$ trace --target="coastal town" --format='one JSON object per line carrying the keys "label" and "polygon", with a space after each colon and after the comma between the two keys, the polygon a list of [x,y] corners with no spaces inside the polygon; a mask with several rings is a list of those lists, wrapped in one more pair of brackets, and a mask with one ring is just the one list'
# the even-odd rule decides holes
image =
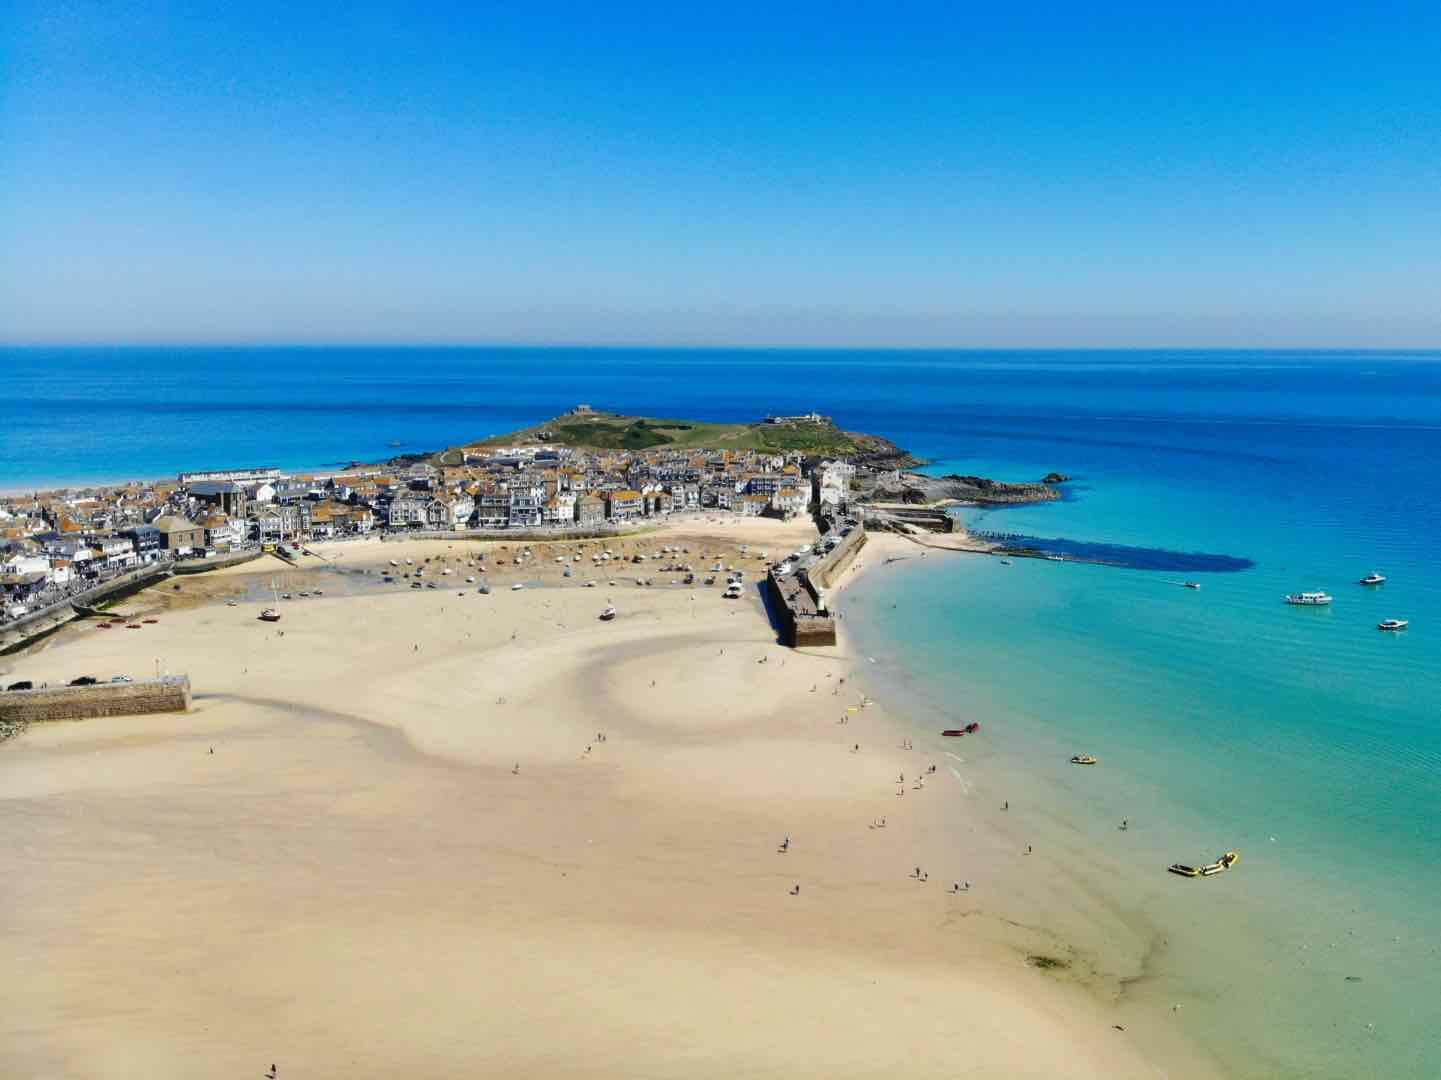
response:
{"label": "coastal town", "polygon": [[[489,440],[430,455],[327,471],[286,472],[272,466],[180,472],[174,479],[0,496],[0,627],[28,621],[161,571],[194,572],[275,551],[284,556],[314,542],[381,536],[554,539],[617,535],[698,514],[788,520],[811,514],[823,531],[862,502],[873,526],[948,531],[955,526],[944,510],[915,503],[956,495],[1011,498],[1054,498],[1046,484],[1000,485],[974,478],[926,478],[898,467],[915,461],[886,442],[882,454],[864,452],[825,415],[773,416],[740,432],[761,445],[725,446],[737,433],[729,427],[624,420],[583,406],[508,440]],[[657,440],[659,444],[636,449],[589,446],[618,432],[624,442]],[[918,491],[946,480],[974,480],[971,487]],[[682,432],[709,445],[675,445],[667,432]],[[578,431],[578,445],[565,445],[564,436]]]}
{"label": "coastal town", "polygon": [[[812,510],[831,517],[847,509],[856,466],[844,460],[811,458],[799,451],[772,453],[751,449],[599,451],[540,444],[464,448],[456,465],[424,461],[291,474],[272,467],[182,472],[173,480],[0,497],[0,594],[4,620],[14,621],[54,603],[67,601],[143,567],[166,564],[189,569],[263,550],[286,551],[313,542],[383,534],[553,537],[615,534],[691,512],[790,519]],[[801,418],[785,422],[819,424],[822,417]]]}

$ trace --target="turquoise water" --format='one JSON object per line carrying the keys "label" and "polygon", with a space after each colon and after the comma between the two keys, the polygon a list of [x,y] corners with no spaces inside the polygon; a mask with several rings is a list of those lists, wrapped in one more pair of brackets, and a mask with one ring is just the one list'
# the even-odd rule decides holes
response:
{"label": "turquoise water", "polygon": [[[1441,500],[1441,353],[947,352],[418,349],[0,350],[8,392],[0,401],[0,491],[48,480],[162,475],[183,469],[261,463],[293,468],[439,446],[536,422],[581,401],[619,410],[727,421],[818,408],[850,429],[887,434],[946,470],[1031,480],[1055,468],[1075,476],[1060,504],[964,513],[975,528],[1230,558],[1236,572],[1184,571],[1204,587],[1184,590],[1180,572],[957,556],[907,561],[868,577],[846,600],[850,631],[898,696],[985,720],[985,738],[966,745],[978,792],[1017,798],[1015,819],[1070,858],[1094,905],[1110,905],[1156,935],[1145,977],[1126,991],[1184,1004],[1183,1022],[1246,1076],[1441,1076],[1441,812]],[[1163,873],[1168,862],[1208,860],[1233,847],[1243,852],[1240,868],[1217,879],[1190,883]],[[1323,588],[1337,597],[1330,610],[1287,608],[1282,593]],[[1073,770],[1064,759],[1080,749],[1102,758],[1096,770]],[[1374,629],[1387,616],[1413,620],[1404,635]],[[1372,568],[1391,578],[1378,590],[1354,584]]]}
{"label": "turquoise water", "polygon": [[[1187,1024],[1241,1074],[1260,1076],[1432,1076],[1441,1075],[1441,833],[1441,579],[1436,558],[1438,447],[1434,390],[1420,389],[1398,419],[1390,396],[1360,396],[1343,403],[1350,415],[1285,416],[1288,400],[1266,400],[1264,387],[1232,389],[1237,405],[1223,418],[1215,394],[1175,401],[1172,416],[1115,416],[1098,385],[1090,406],[1073,391],[1047,440],[1043,421],[950,456],[946,469],[1020,478],[1058,467],[1079,477],[1069,502],[961,514],[974,527],[1030,535],[1235,554],[1255,563],[1242,573],[1195,574],[1200,591],[1181,588],[1179,574],[1034,560],[930,556],[866,578],[848,601],[851,632],[892,683],[986,726],[987,740],[966,749],[987,756],[996,796],[1031,787],[1078,869],[1102,852],[1116,863],[1110,885],[1117,903],[1133,905],[1168,943],[1148,986],[1159,998],[1185,1003]],[[1163,873],[1169,861],[1206,862],[1228,849],[1242,850],[1242,866],[1223,878],[1192,883]],[[1301,589],[1326,589],[1337,598],[1328,609],[1289,608],[1280,596]],[[1064,762],[1080,750],[1102,759],[1096,770],[1075,770]],[[1413,620],[1405,634],[1380,633],[1375,623],[1391,616]],[[1373,567],[1390,577],[1379,589],[1355,584]],[[1203,400],[1209,417],[1173,414]],[[1320,397],[1329,372],[1314,370]]]}

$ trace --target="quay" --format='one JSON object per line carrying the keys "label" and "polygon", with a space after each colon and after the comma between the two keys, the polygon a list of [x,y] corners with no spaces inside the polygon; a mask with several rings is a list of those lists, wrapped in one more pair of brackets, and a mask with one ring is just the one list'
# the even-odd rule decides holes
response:
{"label": "quay", "polygon": [[45,722],[81,720],[100,717],[188,711],[191,703],[191,685],[188,676],[168,676],[160,678],[123,683],[100,683],[84,686],[43,687],[37,689],[0,692],[0,725],[11,726]]}
{"label": "quay", "polygon": [[836,619],[825,603],[825,590],[831,587],[866,541],[865,525],[857,521],[837,531],[833,527],[816,542],[821,553],[804,560],[787,560],[770,568],[767,577],[768,587],[779,621],[783,643],[793,648],[812,646],[832,646],[837,644]]}

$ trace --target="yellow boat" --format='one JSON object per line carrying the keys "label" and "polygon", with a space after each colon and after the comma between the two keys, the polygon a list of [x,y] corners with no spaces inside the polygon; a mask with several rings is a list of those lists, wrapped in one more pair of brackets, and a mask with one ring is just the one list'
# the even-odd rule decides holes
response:
{"label": "yellow boat", "polygon": [[1070,761],[1072,764],[1083,765],[1094,765],[1098,763],[1098,759],[1092,755],[1086,754],[1073,755]]}
{"label": "yellow boat", "polygon": [[1168,867],[1168,871],[1177,875],[1192,878],[1202,876],[1211,876],[1229,869],[1239,861],[1239,853],[1231,850],[1215,862],[1199,867],[1194,867],[1177,863]]}

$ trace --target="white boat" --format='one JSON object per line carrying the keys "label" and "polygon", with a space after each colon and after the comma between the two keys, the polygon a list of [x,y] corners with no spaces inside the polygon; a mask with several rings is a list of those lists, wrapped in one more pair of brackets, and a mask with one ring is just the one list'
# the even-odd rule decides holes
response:
{"label": "white boat", "polygon": [[389,560],[389,565],[393,567],[399,567],[399,562],[395,559]]}
{"label": "white boat", "polygon": [[1287,604],[1298,606],[1323,606],[1332,604],[1333,598],[1330,594],[1319,591],[1309,591],[1297,593],[1288,594],[1283,598]]}
{"label": "white boat", "polygon": [[1199,590],[1201,587],[1200,582],[1188,581],[1183,583],[1183,586],[1188,589]]}
{"label": "white boat", "polygon": [[609,621],[614,619],[617,613],[614,606],[608,605],[601,613],[599,617],[600,621]]}
{"label": "white boat", "polygon": [[477,580],[474,575],[470,575],[466,577],[466,583],[473,583]]}
{"label": "white boat", "polygon": [[1359,584],[1370,586],[1383,584],[1387,580],[1385,576],[1377,572],[1373,571],[1366,576],[1359,580]]}
{"label": "white boat", "polygon": [[516,583],[511,586],[511,591],[521,591],[524,587],[523,583]]}
{"label": "white boat", "polygon": [[1398,631],[1405,630],[1409,625],[1409,620],[1401,619],[1386,619],[1378,624],[1378,629],[1385,631]]}
{"label": "white boat", "polygon": [[268,622],[278,622],[282,616],[276,608],[266,608],[259,614],[259,619]]}

